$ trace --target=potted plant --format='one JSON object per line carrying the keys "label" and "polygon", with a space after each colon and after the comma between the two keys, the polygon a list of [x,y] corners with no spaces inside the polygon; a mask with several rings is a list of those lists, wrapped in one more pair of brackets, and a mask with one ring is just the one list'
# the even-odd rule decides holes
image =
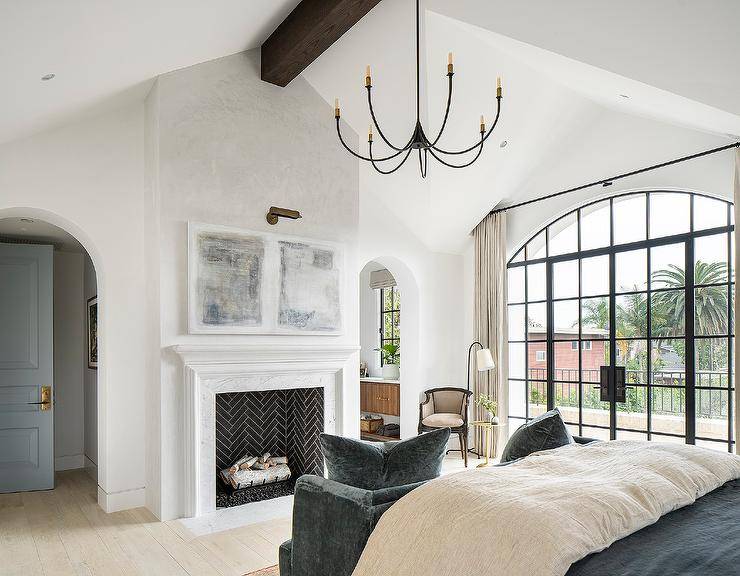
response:
{"label": "potted plant", "polygon": [[400,345],[396,344],[385,344],[379,348],[374,349],[380,352],[383,364],[382,369],[382,378],[388,380],[399,380],[400,376],[399,362],[400,354]]}
{"label": "potted plant", "polygon": [[497,402],[490,396],[486,394],[480,394],[476,400],[476,404],[480,406],[490,414],[490,422],[495,425],[499,423],[499,419],[496,415],[497,409]]}

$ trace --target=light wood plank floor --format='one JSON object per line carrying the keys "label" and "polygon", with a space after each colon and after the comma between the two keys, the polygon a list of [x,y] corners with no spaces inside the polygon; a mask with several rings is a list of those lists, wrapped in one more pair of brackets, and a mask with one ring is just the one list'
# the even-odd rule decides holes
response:
{"label": "light wood plank floor", "polygon": [[[106,515],[98,506],[95,482],[82,469],[57,473],[57,487],[54,491],[0,494],[0,576],[126,576],[130,575],[159,576],[240,576],[278,563],[278,546],[290,537],[290,518],[279,519],[207,535],[195,537],[179,521],[159,522],[145,507]],[[451,454],[445,458],[443,474],[465,470],[459,454]],[[481,461],[471,456],[469,465],[472,469]]]}
{"label": "light wood plank floor", "polygon": [[195,538],[177,521],[161,523],[145,508],[106,514],[97,505],[95,484],[83,470],[57,473],[57,487],[54,491],[0,494],[0,576],[61,575],[65,576],[192,575],[239,576],[278,563],[278,545],[290,537],[290,519],[280,519]]}

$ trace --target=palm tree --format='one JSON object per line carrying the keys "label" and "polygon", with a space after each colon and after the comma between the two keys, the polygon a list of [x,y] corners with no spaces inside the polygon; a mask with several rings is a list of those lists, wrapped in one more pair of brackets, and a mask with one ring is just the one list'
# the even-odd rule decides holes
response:
{"label": "palm tree", "polygon": [[[617,338],[643,338],[647,336],[647,296],[643,293],[635,293],[622,296],[624,304],[617,304],[617,311],[616,334]],[[646,354],[645,345],[641,340],[621,340],[617,342],[626,366],[635,365],[631,368],[635,370],[640,363],[640,358]],[[639,290],[635,285],[634,289]]]}
{"label": "palm tree", "polygon": [[[655,271],[652,276],[653,282],[660,282],[667,288],[677,289],[655,293],[652,309],[653,325],[656,335],[667,336],[683,335],[685,331],[684,321],[685,317],[685,290],[676,290],[685,286],[685,271],[672,263],[667,269]],[[695,289],[694,304],[695,327],[697,334],[721,334],[727,331],[728,292],[726,286],[702,286]],[[727,265],[723,262],[708,262],[697,261],[694,270],[694,285],[718,284],[727,281]]]}
{"label": "palm tree", "polygon": [[[642,293],[629,294],[624,296],[626,303],[617,305],[618,310],[617,337],[645,337],[647,333],[647,297]],[[635,290],[639,289],[635,286]]]}
{"label": "palm tree", "polygon": [[[601,329],[608,330],[609,326],[609,303],[608,298],[586,299],[583,304],[582,315],[582,325]],[[574,327],[578,324],[576,320]]]}
{"label": "palm tree", "polygon": [[[616,338],[640,337],[645,335],[647,330],[647,300],[644,294],[637,293],[623,296],[627,303],[617,305],[617,311]],[[609,330],[609,302],[607,298],[591,299],[584,302],[582,314],[582,324],[606,330]]]}

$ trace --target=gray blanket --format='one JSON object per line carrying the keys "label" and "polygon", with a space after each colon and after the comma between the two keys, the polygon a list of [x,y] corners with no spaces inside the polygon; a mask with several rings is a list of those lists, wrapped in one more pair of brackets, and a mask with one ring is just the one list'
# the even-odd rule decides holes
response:
{"label": "gray blanket", "polygon": [[614,543],[604,551],[589,556],[573,564],[566,576],[664,576],[668,575],[695,576],[726,576],[740,573],[740,480],[732,480],[690,505],[663,516],[656,523]]}

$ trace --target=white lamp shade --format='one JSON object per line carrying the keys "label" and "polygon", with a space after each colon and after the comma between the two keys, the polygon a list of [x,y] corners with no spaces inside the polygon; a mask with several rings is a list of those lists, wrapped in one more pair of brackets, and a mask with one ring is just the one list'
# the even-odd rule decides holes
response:
{"label": "white lamp shade", "polygon": [[484,371],[491,370],[495,368],[495,364],[492,357],[490,349],[485,348],[480,350],[476,354],[476,363],[478,371],[482,372]]}

